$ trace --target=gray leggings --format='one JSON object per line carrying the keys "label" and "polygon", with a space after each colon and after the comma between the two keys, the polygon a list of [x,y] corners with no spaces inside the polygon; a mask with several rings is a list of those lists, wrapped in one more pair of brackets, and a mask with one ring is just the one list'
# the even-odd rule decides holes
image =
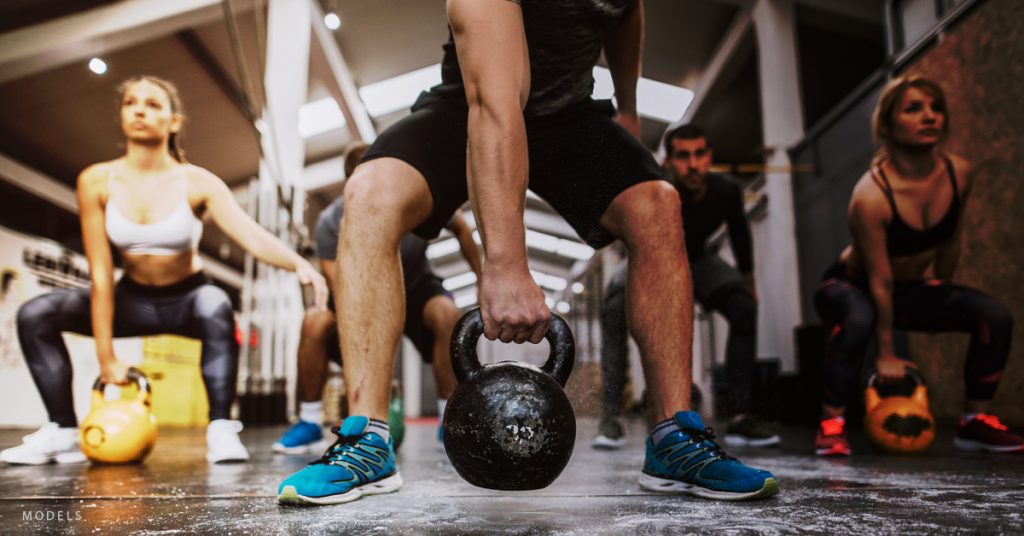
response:
{"label": "gray leggings", "polygon": [[[209,402],[209,416],[210,420],[230,418],[230,409],[234,399],[238,366],[238,345],[235,338],[234,321],[230,299],[223,290],[211,284],[201,272],[174,284],[162,287],[144,286],[124,277],[115,285],[113,330],[115,338],[162,334],[173,334],[199,339],[202,343],[201,370]],[[57,291],[40,296],[25,303],[18,311],[17,322],[19,340],[34,381],[46,407],[50,421],[65,427],[77,427],[72,394],[72,366],[61,333],[66,331],[91,336],[90,289],[83,288]]]}

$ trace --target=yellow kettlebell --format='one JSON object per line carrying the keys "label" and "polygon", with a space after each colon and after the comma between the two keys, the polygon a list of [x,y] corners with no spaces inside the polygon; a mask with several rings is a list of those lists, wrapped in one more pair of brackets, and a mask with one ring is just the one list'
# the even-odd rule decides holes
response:
{"label": "yellow kettlebell", "polygon": [[929,407],[926,387],[922,376],[915,370],[907,368],[906,375],[917,383],[910,396],[896,396],[880,397],[877,386],[877,374],[871,374],[866,390],[866,406],[865,429],[870,440],[882,450],[898,453],[913,453],[925,451],[935,439],[935,423]]}
{"label": "yellow kettlebell", "polygon": [[80,444],[83,452],[91,461],[103,463],[138,463],[148,455],[155,443],[157,431],[156,419],[151,410],[151,388],[147,377],[138,369],[130,368],[127,373],[127,378],[138,386],[138,394],[133,398],[107,401],[104,396],[105,385],[98,377],[93,387],[91,411],[80,426]]}

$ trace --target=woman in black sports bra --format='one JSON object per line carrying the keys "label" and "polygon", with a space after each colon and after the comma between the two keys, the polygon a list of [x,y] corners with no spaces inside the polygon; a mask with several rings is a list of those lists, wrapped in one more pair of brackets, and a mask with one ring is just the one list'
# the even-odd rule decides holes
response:
{"label": "woman in black sports bra", "polygon": [[873,335],[877,338],[878,350],[875,366],[881,382],[900,381],[913,364],[893,354],[892,329],[932,332],[962,331],[972,335],[965,366],[965,415],[954,443],[961,449],[1003,452],[1024,450],[1024,439],[1007,431],[997,418],[985,412],[994,395],[1009,352],[1012,330],[1012,315],[1002,304],[986,294],[952,282],[960,252],[961,220],[971,186],[970,163],[941,149],[949,131],[943,90],[934,81],[914,76],[896,78],[883,90],[871,124],[880,148],[871,168],[855,186],[847,214],[853,242],[826,272],[814,295],[818,315],[831,328],[824,377],[824,408],[816,444],[818,455],[850,455],[842,414],[859,389],[858,382],[863,356]]}

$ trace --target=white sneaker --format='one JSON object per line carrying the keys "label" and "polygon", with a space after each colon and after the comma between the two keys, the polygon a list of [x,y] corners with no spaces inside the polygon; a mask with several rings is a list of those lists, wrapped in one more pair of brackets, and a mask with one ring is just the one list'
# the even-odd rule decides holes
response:
{"label": "white sneaker", "polygon": [[43,425],[39,430],[24,437],[21,445],[9,448],[0,452],[0,460],[9,464],[32,465],[39,465],[51,463],[67,464],[85,462],[87,457],[82,453],[79,443],[79,433],[78,428],[62,428],[56,423],[51,422]]}
{"label": "white sneaker", "polygon": [[249,453],[241,441],[238,434],[243,428],[242,422],[234,420],[218,419],[209,423],[207,431],[207,460],[212,463],[248,461]]}

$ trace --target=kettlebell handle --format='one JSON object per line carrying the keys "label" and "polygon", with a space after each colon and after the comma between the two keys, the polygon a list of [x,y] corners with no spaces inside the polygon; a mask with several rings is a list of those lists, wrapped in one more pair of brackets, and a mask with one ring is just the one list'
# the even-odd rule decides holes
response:
{"label": "kettlebell handle", "polygon": [[[482,370],[476,350],[477,343],[483,332],[484,327],[481,310],[477,307],[472,309],[462,316],[454,328],[450,348],[454,373],[460,383],[474,376]],[[542,370],[551,375],[564,387],[574,367],[575,349],[574,337],[566,322],[552,311],[549,327],[545,336],[550,346],[549,357]]]}
{"label": "kettlebell handle", "polygon": [[[905,367],[905,375],[913,380],[917,386],[924,386],[925,382],[923,377],[917,369],[910,367]],[[867,382],[867,387],[877,387],[878,381],[878,376],[877,371],[872,371]]]}
{"label": "kettlebell handle", "polygon": [[[132,383],[137,385],[139,392],[137,400],[147,405],[150,403],[151,395],[151,385],[146,375],[140,370],[134,367],[129,367],[126,373],[126,378]],[[106,383],[102,381],[102,377],[98,377],[93,384],[93,391],[98,393],[102,396],[107,385]]]}

